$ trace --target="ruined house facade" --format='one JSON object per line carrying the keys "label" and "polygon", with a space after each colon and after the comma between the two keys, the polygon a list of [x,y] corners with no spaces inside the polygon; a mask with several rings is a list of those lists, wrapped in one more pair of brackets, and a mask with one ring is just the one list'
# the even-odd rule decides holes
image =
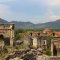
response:
{"label": "ruined house facade", "polygon": [[42,36],[40,32],[31,32],[27,34],[27,38],[25,34],[25,36],[26,40],[25,38],[26,43],[28,41],[29,42],[29,46],[32,48],[47,48],[47,36]]}
{"label": "ruined house facade", "polygon": [[[53,33],[51,30],[47,29],[48,30],[43,30],[42,34],[41,32],[30,32],[28,35],[30,36],[30,40],[29,38],[27,39],[31,41],[28,42],[30,42],[30,46],[32,46],[36,48],[41,48],[45,49],[43,48],[48,48],[49,45],[51,49],[51,55],[54,56],[60,56],[60,36],[59,32],[54,31]],[[49,42],[50,39],[50,44]]]}
{"label": "ruined house facade", "polygon": [[0,24],[0,39],[2,36],[5,44],[5,45],[9,45],[13,46],[14,33],[14,24]]}
{"label": "ruined house facade", "polygon": [[53,39],[51,41],[51,55],[54,56],[60,56],[60,37],[53,37]]}

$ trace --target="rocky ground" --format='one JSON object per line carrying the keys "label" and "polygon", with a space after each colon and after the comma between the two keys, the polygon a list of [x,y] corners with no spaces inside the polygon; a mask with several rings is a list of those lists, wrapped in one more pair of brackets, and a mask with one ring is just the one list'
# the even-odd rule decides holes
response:
{"label": "rocky ground", "polygon": [[11,54],[7,55],[7,57],[5,57],[5,60],[60,60],[60,57],[54,56],[50,56],[44,55],[41,49],[40,48],[38,49],[28,49],[26,50],[22,49],[18,51],[15,51]]}

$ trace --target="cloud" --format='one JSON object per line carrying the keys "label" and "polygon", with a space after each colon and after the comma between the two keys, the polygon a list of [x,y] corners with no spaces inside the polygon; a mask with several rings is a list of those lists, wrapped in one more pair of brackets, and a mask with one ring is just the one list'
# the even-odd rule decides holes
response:
{"label": "cloud", "polygon": [[3,4],[0,4],[0,16],[6,16],[9,12],[8,11],[9,7]]}
{"label": "cloud", "polygon": [[43,23],[47,22],[54,21],[58,19],[60,19],[60,16],[55,14],[52,10],[48,9],[50,10],[47,10],[47,13],[43,15],[39,15],[37,16],[38,15],[32,16],[30,16],[26,14],[20,12],[20,13],[15,14],[15,20],[22,21],[26,21],[24,22],[29,21],[35,23]]}
{"label": "cloud", "polygon": [[[51,6],[52,7],[52,6],[58,6],[60,4],[60,0],[23,0],[25,2],[29,3],[27,4],[29,8],[32,10],[29,10],[25,13],[25,10],[22,11],[20,10],[19,11],[14,11],[14,6],[16,10],[16,8],[14,4],[13,9],[9,7],[12,7],[12,5],[7,5],[7,4],[0,4],[0,17],[6,19],[6,20],[11,21],[11,20],[19,20],[19,21],[30,21],[35,23],[41,23],[41,22],[44,23],[45,22],[53,21],[57,19],[60,19],[60,16],[55,14],[55,11],[52,11],[51,7],[50,9],[48,8],[49,7]],[[0,3],[2,2],[9,2],[9,3],[12,3],[10,1],[18,1],[18,0],[1,0]],[[35,7],[36,9],[33,9],[29,7],[29,5],[28,5],[30,3],[30,5],[32,5],[35,4],[36,7]],[[20,0],[19,4],[16,4],[16,2],[15,3],[18,8],[17,9],[20,8],[20,4],[22,0]],[[39,5],[39,7],[38,7],[39,9],[37,9],[37,6]],[[48,6],[47,8],[45,8],[47,4]],[[44,13],[40,13],[40,11]],[[25,6],[26,4],[23,3]],[[39,8],[39,7],[42,7],[42,8]],[[28,8],[26,8],[26,11]],[[39,12],[39,13],[36,13],[36,12]],[[42,7],[42,5],[44,6]],[[43,10],[42,8],[44,8]],[[29,12],[31,12],[31,14]],[[18,5],[19,5],[19,8]],[[34,8],[34,5],[33,8]],[[31,4],[31,3],[33,3]],[[43,4],[41,5],[41,4]],[[40,11],[39,10],[40,9]],[[46,10],[48,10],[46,11]],[[22,6],[21,6],[22,7]],[[34,11],[35,11],[35,12]],[[34,13],[33,12],[34,12]],[[36,14],[35,13],[36,13]]]}
{"label": "cloud", "polygon": [[50,18],[54,20],[60,19],[60,16],[54,15],[50,16]]}
{"label": "cloud", "polygon": [[44,2],[51,6],[56,6],[60,5],[60,0],[47,0]]}
{"label": "cloud", "polygon": [[56,15],[51,9],[48,14],[50,15],[48,16],[50,19],[54,21],[55,20],[60,19],[60,16]]}
{"label": "cloud", "polygon": [[5,2],[9,2],[14,1],[16,0],[0,0],[0,3]]}
{"label": "cloud", "polygon": [[[30,3],[37,4],[41,5],[39,4],[47,4],[51,6],[53,6],[60,5],[60,0],[20,0],[20,1],[21,2],[25,2]],[[18,1],[19,1],[19,0],[16,0]]]}
{"label": "cloud", "polygon": [[36,15],[31,16],[26,14],[22,12],[19,12],[15,11],[17,12],[12,12],[10,9],[10,7],[4,4],[0,4],[0,17],[5,19],[9,21],[15,20],[22,21],[30,21],[34,23],[42,23],[56,20],[60,18],[59,16],[55,14],[52,10],[48,9],[46,14],[42,15],[43,16],[39,15],[38,16]]}
{"label": "cloud", "polygon": [[12,18],[13,15],[11,10],[10,10],[9,6],[8,6],[4,4],[0,4],[0,18],[5,18],[9,20],[11,18]]}
{"label": "cloud", "polygon": [[55,14],[54,11],[53,11],[49,9],[48,9],[46,14],[43,16],[42,16],[41,20],[47,22],[54,21],[60,19],[60,15]]}

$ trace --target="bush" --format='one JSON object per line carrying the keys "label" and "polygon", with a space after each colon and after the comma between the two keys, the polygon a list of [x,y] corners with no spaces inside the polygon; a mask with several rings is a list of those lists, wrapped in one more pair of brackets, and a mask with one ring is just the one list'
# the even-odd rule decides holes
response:
{"label": "bush", "polygon": [[47,49],[45,53],[47,55],[51,56],[51,50],[49,49]]}

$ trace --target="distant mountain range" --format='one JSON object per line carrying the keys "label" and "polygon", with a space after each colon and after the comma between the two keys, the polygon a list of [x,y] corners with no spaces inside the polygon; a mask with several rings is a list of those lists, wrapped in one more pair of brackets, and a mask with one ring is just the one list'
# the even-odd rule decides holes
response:
{"label": "distant mountain range", "polygon": [[49,28],[56,29],[60,29],[60,19],[57,20],[52,22],[42,23],[36,24],[29,22],[25,22],[13,21],[9,22],[5,20],[0,18],[0,23],[14,23],[16,27],[16,28],[29,29],[34,29],[45,28]]}
{"label": "distant mountain range", "polygon": [[5,20],[1,18],[0,18],[0,23],[7,23],[9,22]]}

